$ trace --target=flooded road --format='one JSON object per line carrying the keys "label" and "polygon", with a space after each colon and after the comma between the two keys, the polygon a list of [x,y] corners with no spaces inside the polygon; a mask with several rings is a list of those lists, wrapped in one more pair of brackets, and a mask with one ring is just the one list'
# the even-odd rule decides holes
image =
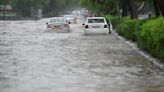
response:
{"label": "flooded road", "polygon": [[65,33],[45,32],[46,28],[45,24],[48,19],[43,19],[38,21],[7,21],[5,27],[2,21],[0,23],[0,92],[164,92],[164,73],[155,67],[145,58],[122,41],[113,35],[98,35],[84,36],[82,33],[81,24],[71,24],[72,33]]}

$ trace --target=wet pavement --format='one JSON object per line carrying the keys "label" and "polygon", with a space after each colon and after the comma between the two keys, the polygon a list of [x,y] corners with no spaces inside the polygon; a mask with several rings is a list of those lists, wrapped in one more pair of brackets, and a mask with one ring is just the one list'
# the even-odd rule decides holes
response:
{"label": "wet pavement", "polygon": [[45,24],[48,19],[43,19],[38,21],[7,21],[4,28],[4,22],[0,20],[0,92],[164,92],[164,73],[158,69],[149,61],[141,55],[136,51],[112,34],[110,35],[96,35],[84,36],[81,28],[81,24],[71,24],[72,33],[65,33],[45,32],[46,28]]}

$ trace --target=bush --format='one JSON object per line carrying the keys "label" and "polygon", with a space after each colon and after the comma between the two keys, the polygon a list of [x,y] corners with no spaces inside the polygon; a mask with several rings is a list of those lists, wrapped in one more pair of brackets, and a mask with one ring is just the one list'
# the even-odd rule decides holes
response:
{"label": "bush", "polygon": [[119,18],[118,16],[105,15],[104,17],[108,20],[106,21],[111,21],[112,24],[114,29],[117,28],[118,25],[123,24],[121,23],[127,20],[130,20],[130,17]]}
{"label": "bush", "polygon": [[158,58],[162,61],[164,61],[164,18],[152,19],[153,18],[142,20],[132,20],[128,18],[123,18],[118,21],[120,22],[117,26],[116,32],[120,35],[132,41],[138,42],[137,43],[139,47],[140,47],[149,53],[153,56]]}
{"label": "bush", "polygon": [[107,15],[103,16],[107,19],[106,20],[111,22],[113,26],[113,28],[117,28],[116,27],[119,23],[119,19],[120,21],[119,17],[117,17],[109,15]]}
{"label": "bush", "polygon": [[147,51],[154,56],[157,57],[163,61],[164,61],[164,18],[157,18],[159,19],[151,20],[149,21],[144,24],[143,23],[142,31],[140,33],[140,47]]}
{"label": "bush", "polygon": [[120,35],[121,35],[126,38],[133,41],[137,41],[138,39],[138,35],[140,28],[139,24],[140,26],[140,20],[129,20],[131,19],[124,20],[123,18],[123,22],[121,22],[120,26],[119,24],[116,30],[116,32]]}

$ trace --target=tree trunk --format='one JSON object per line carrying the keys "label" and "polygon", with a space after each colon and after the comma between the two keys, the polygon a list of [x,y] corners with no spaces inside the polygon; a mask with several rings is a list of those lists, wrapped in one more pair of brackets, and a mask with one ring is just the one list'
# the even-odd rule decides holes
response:
{"label": "tree trunk", "polygon": [[129,11],[132,19],[137,18],[138,18],[137,8],[135,3],[134,0],[122,0],[121,2],[122,12],[122,16],[127,16],[128,15],[128,11]]}
{"label": "tree trunk", "polygon": [[121,0],[122,13],[123,18],[124,17],[128,15],[128,10],[127,6],[128,6],[126,2],[128,0]]}
{"label": "tree trunk", "polygon": [[130,14],[132,19],[138,18],[138,13],[136,3],[135,4],[134,0],[128,0],[127,5],[128,3]]}
{"label": "tree trunk", "polygon": [[156,17],[160,16],[162,14],[163,17],[164,15],[164,0],[153,0],[154,5],[156,14]]}
{"label": "tree trunk", "polygon": [[157,0],[157,1],[159,4],[159,6],[162,16],[164,16],[164,0]]}
{"label": "tree trunk", "polygon": [[160,11],[157,3],[156,0],[153,0],[154,7],[155,9],[156,17],[160,16]]}

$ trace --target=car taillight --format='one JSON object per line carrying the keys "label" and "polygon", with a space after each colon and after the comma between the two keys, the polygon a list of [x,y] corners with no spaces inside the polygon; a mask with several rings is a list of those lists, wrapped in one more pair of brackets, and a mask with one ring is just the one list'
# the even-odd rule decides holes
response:
{"label": "car taillight", "polygon": [[89,28],[89,26],[87,25],[85,25],[85,28]]}
{"label": "car taillight", "polygon": [[51,25],[47,25],[47,28],[51,28]]}
{"label": "car taillight", "polygon": [[108,28],[108,26],[106,25],[104,25],[104,28]]}

